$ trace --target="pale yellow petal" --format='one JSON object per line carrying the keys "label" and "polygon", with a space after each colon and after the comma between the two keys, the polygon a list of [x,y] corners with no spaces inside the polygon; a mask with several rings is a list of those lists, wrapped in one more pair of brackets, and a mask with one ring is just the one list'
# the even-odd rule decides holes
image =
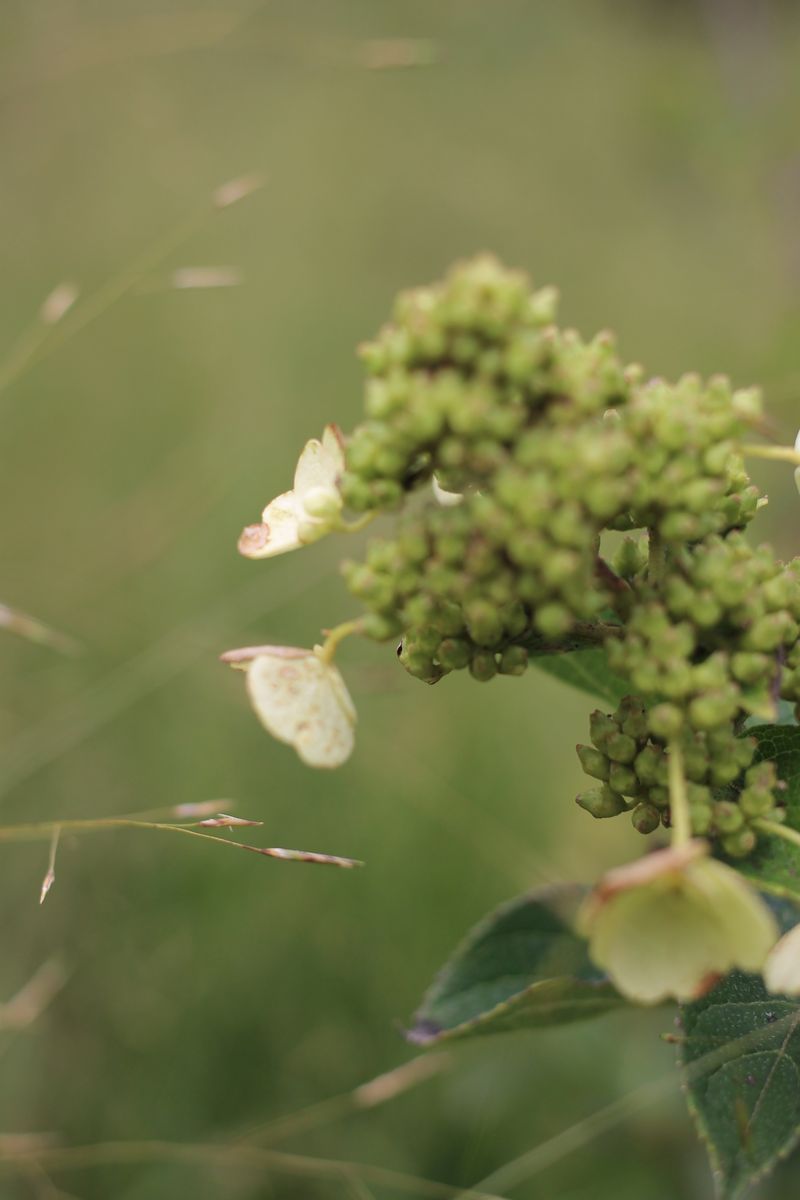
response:
{"label": "pale yellow petal", "polygon": [[715,967],[721,972],[737,967],[745,971],[759,972],[779,935],[777,923],[767,904],[754,888],[733,868],[715,859],[708,858],[690,864],[685,871],[686,887],[692,895],[706,904],[720,926],[718,942],[719,950]]}
{"label": "pale yellow petal", "polygon": [[315,488],[336,489],[337,480],[344,468],[344,453],[338,437],[334,431],[335,427],[329,425],[324,432],[322,441],[313,438],[307,442],[298,460],[294,478],[294,490],[300,504],[306,494]]}
{"label": "pale yellow petal", "polygon": [[616,894],[596,915],[590,948],[592,959],[608,973],[611,980],[621,993],[640,1003],[655,1004],[669,997],[691,999],[703,991],[710,975],[714,975],[717,950],[718,925],[703,908],[692,904],[680,888],[646,887]]}
{"label": "pale yellow petal", "polygon": [[763,971],[764,981],[768,990],[774,994],[800,995],[800,925],[796,925],[785,934],[775,945],[767,958]]}
{"label": "pale yellow petal", "polygon": [[240,553],[247,557],[261,559],[281,554],[298,548],[302,543],[300,538],[298,513],[293,491],[282,494],[269,503],[263,511],[261,525],[247,526],[240,537],[238,546]]}
{"label": "pale yellow petal", "polygon": [[355,709],[337,667],[325,662],[309,650],[304,656],[291,658],[270,653],[258,656],[251,662],[247,675],[248,692],[257,715],[272,735],[294,747],[302,760],[313,767],[336,767],[348,759],[354,744]]}

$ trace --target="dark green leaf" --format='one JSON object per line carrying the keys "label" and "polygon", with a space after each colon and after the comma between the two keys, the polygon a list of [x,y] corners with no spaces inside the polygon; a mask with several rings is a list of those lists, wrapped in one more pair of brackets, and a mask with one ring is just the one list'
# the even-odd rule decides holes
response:
{"label": "dark green leaf", "polygon": [[601,648],[589,648],[566,653],[541,655],[531,659],[532,664],[579,690],[606,701],[615,709],[621,699],[631,691],[630,685],[610,670],[605,651]]}
{"label": "dark green leaf", "polygon": [[414,1043],[427,1045],[444,1039],[556,1025],[595,1016],[625,1003],[589,960],[585,943],[573,930],[574,917],[585,890],[575,885],[557,885],[510,902],[482,922],[468,936],[429,989],[407,1035]]}
{"label": "dark green leaf", "polygon": [[[796,725],[762,725],[748,730],[758,741],[757,758],[775,761],[779,778],[788,785],[781,799],[786,803],[786,825],[800,831],[800,728]],[[778,837],[762,836],[756,850],[750,858],[735,865],[762,889],[776,895],[800,901],[800,848]]]}
{"label": "dark green leaf", "polygon": [[[701,1137],[707,1146],[719,1194],[724,1200],[734,1200],[792,1150],[800,1136],[800,1001],[768,995],[760,977],[734,972],[701,1000],[681,1007],[683,1040],[681,1058],[690,1110]],[[798,921],[798,909],[783,900],[774,903],[784,929]]]}

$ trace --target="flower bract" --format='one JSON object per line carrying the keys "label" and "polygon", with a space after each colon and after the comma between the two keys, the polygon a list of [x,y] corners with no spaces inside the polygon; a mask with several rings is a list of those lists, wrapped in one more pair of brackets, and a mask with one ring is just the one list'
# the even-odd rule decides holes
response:
{"label": "flower bract", "polygon": [[695,840],[684,846],[660,850],[628,866],[609,872],[589,899],[582,915],[582,924],[590,942],[590,956],[608,975],[620,992],[635,1001],[652,1005],[669,997],[687,1001],[701,996],[723,975],[735,967],[752,972],[760,971],[779,934],[775,921],[766,904],[736,870],[708,856],[707,843]]}

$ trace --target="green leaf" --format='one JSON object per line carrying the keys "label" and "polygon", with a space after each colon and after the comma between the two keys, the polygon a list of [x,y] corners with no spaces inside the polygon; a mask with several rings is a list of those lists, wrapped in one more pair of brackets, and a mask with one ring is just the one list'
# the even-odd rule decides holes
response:
{"label": "green leaf", "polygon": [[[791,1152],[800,1137],[800,1000],[768,994],[760,977],[734,972],[702,999],[681,1007],[682,1041],[681,1061],[690,1112],[700,1135],[707,1147],[721,1200],[734,1200]],[[798,909],[783,900],[773,904],[784,929],[797,922]]]}
{"label": "green leaf", "polygon": [[473,929],[429,989],[406,1037],[415,1044],[428,1045],[448,1039],[556,1025],[596,1016],[625,1003],[588,958],[586,942],[574,932],[573,921],[586,890],[575,885],[556,885],[509,902]]}
{"label": "green leaf", "polygon": [[[756,850],[749,859],[734,864],[762,890],[800,902],[800,846],[795,846],[781,838],[761,835]],[[776,764],[778,776],[787,786],[782,798],[786,806],[786,824],[800,832],[800,728],[796,725],[761,725],[747,731],[758,740],[757,760],[773,760]]]}
{"label": "green leaf", "polygon": [[621,699],[631,691],[631,685],[611,671],[605,651],[601,648],[589,648],[566,653],[541,655],[531,659],[531,663],[547,673],[580,690],[605,701],[615,708]]}

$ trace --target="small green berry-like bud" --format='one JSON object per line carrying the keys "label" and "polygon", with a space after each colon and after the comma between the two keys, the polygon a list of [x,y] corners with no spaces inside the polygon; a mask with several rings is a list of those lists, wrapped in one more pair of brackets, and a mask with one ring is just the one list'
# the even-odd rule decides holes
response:
{"label": "small green berry-like bud", "polygon": [[726,854],[733,858],[743,858],[751,854],[756,847],[757,839],[753,830],[749,828],[743,828],[731,834],[728,834],[721,839],[722,848]]}
{"label": "small green berry-like bud", "polygon": [[497,665],[493,653],[483,650],[477,652],[472,659],[470,666],[470,672],[477,681],[484,682],[491,680],[497,674]]}
{"label": "small green berry-like bud", "polygon": [[449,670],[459,670],[468,666],[472,657],[472,649],[469,642],[463,639],[453,638],[446,638],[440,643],[436,652],[436,658],[442,666]]}
{"label": "small green berry-like bud", "polygon": [[655,706],[649,713],[649,723],[652,733],[661,738],[669,739],[679,734],[683,726],[684,718],[681,709],[675,705],[667,703],[662,703]]}
{"label": "small green berry-like bud", "polygon": [[523,646],[509,646],[502,652],[499,665],[499,673],[506,675],[519,676],[525,673],[528,663],[528,652]]}
{"label": "small green berry-like bud", "polygon": [[648,731],[648,724],[647,715],[644,703],[640,698],[628,696],[623,699],[616,714],[621,723],[622,732],[636,739],[646,739]]}
{"label": "small green berry-like bud", "polygon": [[362,627],[364,635],[376,641],[385,641],[396,638],[401,631],[401,624],[397,618],[372,613],[368,613],[362,619]]}
{"label": "small green berry-like bud", "polygon": [[637,745],[635,739],[618,731],[607,739],[604,749],[608,757],[614,762],[624,764],[631,764],[637,756]]}
{"label": "small green berry-like bud", "polygon": [[772,809],[774,802],[771,792],[755,787],[746,787],[741,792],[738,799],[739,805],[746,818],[754,818],[765,817]]}
{"label": "small green berry-like bud", "polygon": [[713,812],[710,804],[689,805],[691,829],[694,836],[702,837],[710,831],[713,821]]}
{"label": "small green berry-like bud", "polygon": [[699,729],[710,730],[726,724],[731,721],[736,711],[736,701],[726,692],[713,692],[695,698],[689,705],[689,716],[694,726]]}
{"label": "small green berry-like bud", "polygon": [[556,603],[550,603],[542,606],[535,614],[535,623],[540,632],[546,637],[556,640],[567,634],[572,627],[573,619],[568,609],[563,605]]}
{"label": "small green berry-like bud", "polygon": [[481,600],[475,600],[465,606],[465,615],[470,636],[479,645],[487,647],[494,646],[503,639],[503,625],[501,613],[495,606],[488,602]]}
{"label": "small green berry-like bud", "polygon": [[648,794],[649,802],[661,810],[667,810],[669,803],[669,791],[666,786],[660,785],[659,786],[651,787]]}
{"label": "small green berry-like bud", "polygon": [[592,743],[600,750],[605,751],[607,742],[610,737],[619,733],[619,727],[613,717],[596,709],[589,717],[590,736]]}
{"label": "small green berry-like bud", "polygon": [[734,782],[740,773],[740,768],[733,757],[725,759],[719,759],[711,763],[709,769],[709,774],[710,782],[716,787],[723,787]]}
{"label": "small green berry-like bud", "polygon": [[635,759],[634,766],[638,777],[645,786],[650,787],[658,785],[661,781],[661,765],[664,758],[664,753],[660,748],[651,743],[643,748]]}
{"label": "small green berry-like bud", "polygon": [[649,834],[655,831],[658,827],[660,823],[660,815],[658,810],[650,804],[646,803],[640,803],[634,809],[631,816],[633,827],[641,834]]}
{"label": "small green berry-like bud", "polygon": [[593,747],[584,745],[577,745],[576,750],[584,772],[591,777],[606,782],[610,779],[610,763],[606,756]]}
{"label": "small green berry-like bud", "polygon": [[718,830],[723,834],[734,833],[742,828],[744,821],[744,817],[738,805],[730,801],[717,801],[713,807],[714,822]]}
{"label": "small green berry-like bud", "polygon": [[609,775],[609,784],[614,791],[625,796],[636,796],[640,790],[638,778],[632,768],[616,762],[612,762]]}
{"label": "small green berry-like bud", "polygon": [[615,816],[625,810],[625,803],[622,797],[612,791],[607,786],[588,790],[576,796],[576,803],[582,808],[597,819]]}
{"label": "small green berry-like bud", "polygon": [[734,739],[732,750],[733,757],[740,769],[745,769],[751,765],[757,746],[756,738],[748,737],[743,737]]}

